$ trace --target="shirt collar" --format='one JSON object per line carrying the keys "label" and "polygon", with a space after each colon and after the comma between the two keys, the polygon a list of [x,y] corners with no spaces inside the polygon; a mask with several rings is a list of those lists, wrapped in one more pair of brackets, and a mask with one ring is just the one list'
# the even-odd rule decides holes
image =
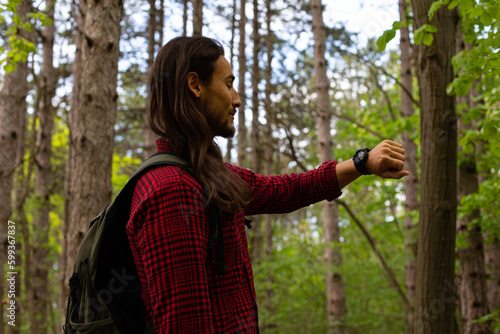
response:
{"label": "shirt collar", "polygon": [[173,146],[168,142],[162,138],[158,138],[156,141],[157,148],[157,152],[164,152],[168,151],[169,152],[173,152],[174,150]]}

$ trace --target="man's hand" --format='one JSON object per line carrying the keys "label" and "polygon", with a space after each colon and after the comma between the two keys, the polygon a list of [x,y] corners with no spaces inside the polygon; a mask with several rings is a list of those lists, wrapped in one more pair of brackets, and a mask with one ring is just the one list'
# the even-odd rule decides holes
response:
{"label": "man's hand", "polygon": [[366,167],[369,172],[378,176],[386,178],[400,179],[401,178],[409,175],[409,171],[403,170],[405,159],[403,146],[400,144],[390,140],[384,140],[382,142],[369,152],[368,159],[366,163]]}

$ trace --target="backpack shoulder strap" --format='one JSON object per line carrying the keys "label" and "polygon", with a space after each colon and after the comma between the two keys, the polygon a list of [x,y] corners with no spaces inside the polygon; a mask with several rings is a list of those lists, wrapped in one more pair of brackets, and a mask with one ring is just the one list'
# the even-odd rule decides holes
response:
{"label": "backpack shoulder strap", "polygon": [[170,152],[160,152],[155,154],[149,158],[140,165],[132,176],[130,180],[134,180],[135,177],[142,175],[143,172],[148,170],[156,166],[168,164],[175,165],[180,167],[187,171],[194,176],[194,175],[188,162],[183,159],[177,155]]}
{"label": "backpack shoulder strap", "polygon": [[140,177],[148,171],[156,167],[164,165],[174,165],[180,167],[191,175],[196,179],[190,166],[189,163],[180,157],[172,153],[168,152],[162,152],[154,155],[149,158],[145,161],[138,167],[125,186],[121,191],[117,197],[123,197],[127,192],[129,196],[132,196],[135,188],[135,186]]}

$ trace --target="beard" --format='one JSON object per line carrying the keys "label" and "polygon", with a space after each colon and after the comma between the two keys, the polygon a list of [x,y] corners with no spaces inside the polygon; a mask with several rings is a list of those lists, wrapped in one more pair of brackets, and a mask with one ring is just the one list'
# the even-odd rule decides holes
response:
{"label": "beard", "polygon": [[[204,109],[206,120],[209,126],[212,131],[214,136],[219,136],[225,138],[230,138],[234,137],[236,130],[232,122],[230,124],[229,116],[223,120],[217,117],[205,107]],[[234,115],[233,118],[234,121]]]}
{"label": "beard", "polygon": [[216,136],[220,136],[224,138],[230,138],[234,137],[235,133],[235,127],[231,124],[226,124],[226,126],[221,126],[217,129],[213,129],[215,130],[215,134]]}

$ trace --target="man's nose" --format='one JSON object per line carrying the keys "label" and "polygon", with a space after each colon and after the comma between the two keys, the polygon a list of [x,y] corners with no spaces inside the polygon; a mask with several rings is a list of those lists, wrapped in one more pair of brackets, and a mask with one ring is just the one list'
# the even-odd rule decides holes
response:
{"label": "man's nose", "polygon": [[238,92],[235,89],[235,93],[233,95],[233,107],[238,108],[241,106],[241,100],[240,100]]}

